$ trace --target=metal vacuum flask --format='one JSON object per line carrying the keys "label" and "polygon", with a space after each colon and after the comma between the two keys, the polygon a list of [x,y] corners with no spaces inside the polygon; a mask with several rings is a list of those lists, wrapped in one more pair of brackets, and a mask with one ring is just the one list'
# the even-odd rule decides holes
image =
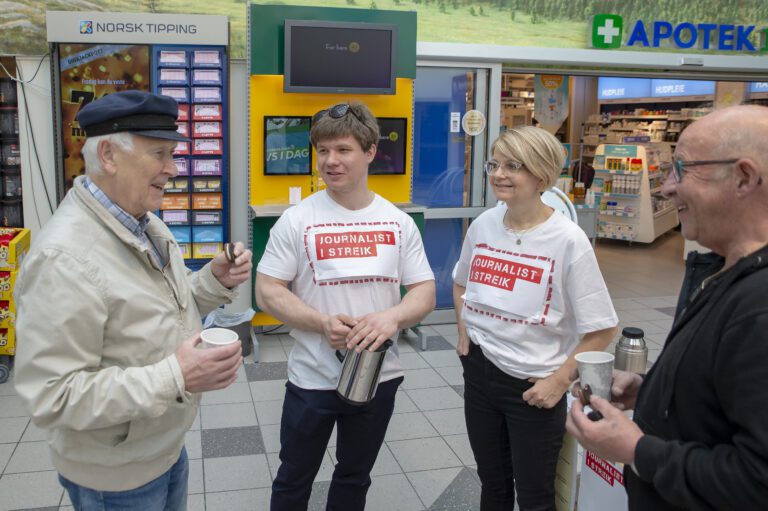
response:
{"label": "metal vacuum flask", "polygon": [[622,330],[622,334],[615,348],[615,369],[641,374],[645,374],[647,365],[648,349],[645,342],[643,330],[639,328],[627,327]]}
{"label": "metal vacuum flask", "polygon": [[366,349],[359,353],[353,350],[347,350],[345,355],[336,350],[336,356],[343,365],[337,388],[337,394],[348,403],[358,405],[363,405],[371,401],[375,395],[378,384],[381,368],[388,350],[393,344],[392,340],[387,340],[375,351],[371,352]]}

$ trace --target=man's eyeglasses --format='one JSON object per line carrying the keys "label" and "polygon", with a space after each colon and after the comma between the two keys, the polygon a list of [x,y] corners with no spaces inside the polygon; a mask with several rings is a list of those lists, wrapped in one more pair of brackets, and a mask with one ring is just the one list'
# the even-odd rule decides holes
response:
{"label": "man's eyeglasses", "polygon": [[524,166],[522,163],[512,160],[507,161],[502,164],[495,160],[489,160],[484,163],[484,168],[485,172],[488,176],[492,175],[495,171],[501,167],[504,173],[510,174],[514,174],[520,171]]}
{"label": "man's eyeglasses", "polygon": [[357,120],[363,124],[365,124],[362,119],[350,104],[343,103],[341,104],[337,104],[327,109],[319,110],[312,118],[313,123],[317,122],[326,115],[333,119],[340,119],[350,112],[354,115]]}
{"label": "man's eyeglasses", "polygon": [[680,183],[682,180],[685,174],[689,172],[685,167],[722,164],[730,164],[738,162],[740,159],[729,159],[725,160],[700,160],[694,161],[674,160],[670,162],[663,163],[660,167],[665,177],[671,174],[673,177],[676,183]]}

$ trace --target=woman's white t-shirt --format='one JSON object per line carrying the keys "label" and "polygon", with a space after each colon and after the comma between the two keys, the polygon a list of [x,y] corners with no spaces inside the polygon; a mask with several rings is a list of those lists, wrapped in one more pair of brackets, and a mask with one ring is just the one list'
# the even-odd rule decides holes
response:
{"label": "woman's white t-shirt", "polygon": [[504,372],[518,378],[547,377],[565,362],[583,334],[616,326],[618,320],[590,242],[578,225],[556,212],[535,229],[521,236],[521,244],[517,245],[518,238],[505,229],[503,221],[507,208],[503,205],[482,213],[469,227],[456,269],[455,283],[466,288],[462,317],[471,340],[482,348],[485,355]]}
{"label": "woman's white t-shirt", "polygon": [[[377,194],[367,208],[353,211],[346,209],[331,199],[325,191],[320,191],[285,211],[272,228],[265,252],[257,267],[258,272],[292,283],[291,290],[306,304],[323,313],[333,315],[341,313],[357,317],[391,308],[401,302],[400,285],[408,285],[435,279],[427,260],[418,228],[408,215]],[[319,333],[293,329],[290,334],[296,339],[288,361],[289,381],[304,389],[332,389],[336,387],[341,365],[328,341]],[[396,343],[388,351],[381,372],[380,381],[386,381],[403,375]]]}

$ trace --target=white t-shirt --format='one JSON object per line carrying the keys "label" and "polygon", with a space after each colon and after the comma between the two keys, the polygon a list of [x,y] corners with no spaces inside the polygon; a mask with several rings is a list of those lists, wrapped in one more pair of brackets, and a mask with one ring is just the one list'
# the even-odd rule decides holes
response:
{"label": "white t-shirt", "polygon": [[485,355],[504,372],[518,378],[547,377],[565,362],[583,334],[615,326],[618,320],[589,240],[579,226],[556,212],[534,230],[523,235],[521,245],[516,245],[517,237],[506,231],[503,224],[506,204],[482,213],[469,227],[456,270],[455,283],[466,288],[462,316],[471,340],[482,348]]}
{"label": "white t-shirt", "polygon": [[[292,283],[292,291],[306,304],[323,313],[330,314],[342,313],[355,317],[387,309],[401,303],[400,285],[409,285],[434,279],[423,246],[419,231],[411,218],[379,195],[364,209],[353,211],[344,208],[329,197],[325,191],[320,191],[285,212],[272,228],[265,252],[257,267],[258,272]],[[326,338],[319,333],[293,329],[290,334],[296,339],[288,360],[288,375],[291,382],[304,389],[335,389],[342,366]],[[396,343],[388,351],[381,372],[380,381],[386,381],[403,375]]]}

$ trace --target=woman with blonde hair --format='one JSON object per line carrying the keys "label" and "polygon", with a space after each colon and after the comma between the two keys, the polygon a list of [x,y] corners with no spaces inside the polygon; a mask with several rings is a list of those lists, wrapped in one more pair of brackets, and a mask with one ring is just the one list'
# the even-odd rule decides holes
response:
{"label": "woman with blonde hair", "polygon": [[481,511],[512,510],[516,489],[520,511],[555,510],[554,482],[557,459],[565,430],[566,400],[575,353],[605,349],[615,334],[618,321],[589,239],[577,225],[542,202],[541,194],[553,185],[566,159],[562,145],[548,131],[533,127],[517,127],[502,134],[492,145],[492,158],[484,164],[495,196],[504,204],[483,213],[469,227],[456,269],[454,291],[459,340],[456,349],[463,365],[465,384],[465,415],[470,443],[475,457],[482,486]]}

